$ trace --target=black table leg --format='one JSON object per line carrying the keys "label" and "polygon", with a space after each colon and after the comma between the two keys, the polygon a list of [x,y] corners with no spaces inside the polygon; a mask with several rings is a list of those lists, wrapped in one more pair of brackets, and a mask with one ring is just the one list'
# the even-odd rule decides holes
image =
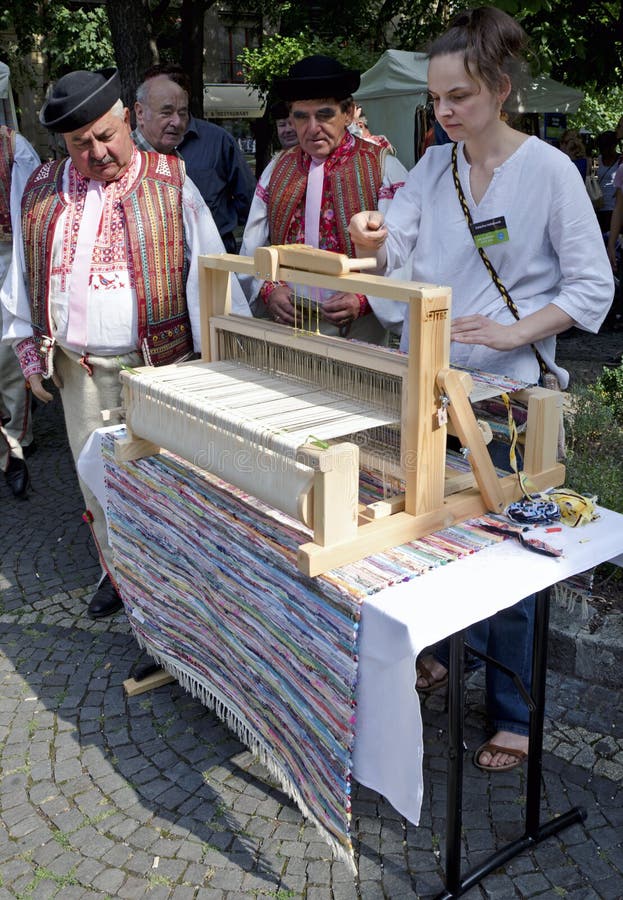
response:
{"label": "black table leg", "polygon": [[530,738],[528,758],[526,812],[525,828],[523,836],[499,849],[462,878],[460,873],[462,816],[464,687],[464,636],[462,631],[450,637],[449,664],[448,724],[449,747],[446,840],[446,890],[437,896],[437,900],[448,900],[459,897],[493,871],[520,853],[568,827],[586,819],[586,810],[577,806],[542,825],[540,821],[543,733],[545,702],[549,613],[549,588],[537,593],[533,645],[532,680],[532,700],[530,704]]}

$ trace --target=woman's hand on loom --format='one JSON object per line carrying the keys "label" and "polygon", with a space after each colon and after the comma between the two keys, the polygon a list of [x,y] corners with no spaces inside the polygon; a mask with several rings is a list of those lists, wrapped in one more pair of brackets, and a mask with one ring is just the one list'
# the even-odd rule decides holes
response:
{"label": "woman's hand on loom", "polygon": [[498,351],[510,351],[522,345],[517,343],[514,325],[503,325],[485,316],[479,315],[463,316],[451,321],[451,340],[461,343],[483,345]]}
{"label": "woman's hand on loom", "polygon": [[292,294],[290,289],[286,286],[279,286],[272,291],[269,296],[266,304],[268,312],[274,321],[283,324],[294,325],[295,321],[294,311],[294,307],[292,303]]}
{"label": "woman's hand on loom", "polygon": [[358,251],[358,256],[364,256],[370,252],[377,253],[385,242],[388,232],[384,225],[384,217],[379,211],[363,211],[352,216],[348,229],[350,236]]}

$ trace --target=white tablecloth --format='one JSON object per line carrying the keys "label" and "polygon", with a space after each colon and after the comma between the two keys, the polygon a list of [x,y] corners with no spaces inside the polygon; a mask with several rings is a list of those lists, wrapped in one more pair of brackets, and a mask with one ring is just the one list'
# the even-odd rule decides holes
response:
{"label": "white tablecloth", "polygon": [[[397,811],[416,824],[419,820],[423,790],[422,775],[423,740],[419,700],[415,688],[415,659],[422,649],[521,600],[528,595],[623,554],[623,516],[600,507],[600,518],[594,523],[574,529],[564,526],[560,532],[547,535],[542,528],[531,533],[564,550],[564,556],[554,559],[527,550],[511,539],[404,583],[388,588],[366,599],[361,615],[357,701],[357,719],[353,775],[358,781],[385,796]],[[89,439],[78,462],[78,472],[106,509],[106,494],[100,439],[109,429],[100,429]]]}
{"label": "white tablecloth", "polygon": [[357,780],[381,793],[410,821],[419,822],[423,786],[421,771],[423,750],[420,706],[415,688],[415,659],[422,649],[519,601],[524,597],[621,554],[623,550],[623,516],[600,507],[600,518],[593,523],[573,529],[564,525],[560,533],[546,534],[542,528],[531,533],[564,550],[564,556],[553,559],[525,549],[515,541],[509,540],[374,595],[365,602],[361,620],[357,731],[354,755],[354,774]]}

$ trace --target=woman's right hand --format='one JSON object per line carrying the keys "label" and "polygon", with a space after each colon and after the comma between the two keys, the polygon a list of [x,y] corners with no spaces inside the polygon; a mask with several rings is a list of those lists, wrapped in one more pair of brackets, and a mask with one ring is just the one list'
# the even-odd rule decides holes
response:
{"label": "woman's right hand", "polygon": [[355,246],[367,252],[371,251],[376,254],[384,244],[388,234],[387,230],[384,226],[384,217],[379,211],[363,211],[356,214],[351,218],[348,231]]}

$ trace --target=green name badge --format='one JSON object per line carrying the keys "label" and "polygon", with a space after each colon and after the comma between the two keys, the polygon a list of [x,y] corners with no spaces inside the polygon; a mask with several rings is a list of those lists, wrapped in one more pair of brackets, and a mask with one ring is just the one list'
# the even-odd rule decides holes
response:
{"label": "green name badge", "polygon": [[500,216],[487,220],[481,222],[473,223],[472,230],[473,238],[477,248],[485,247],[505,242],[509,240],[508,232],[504,216]]}

